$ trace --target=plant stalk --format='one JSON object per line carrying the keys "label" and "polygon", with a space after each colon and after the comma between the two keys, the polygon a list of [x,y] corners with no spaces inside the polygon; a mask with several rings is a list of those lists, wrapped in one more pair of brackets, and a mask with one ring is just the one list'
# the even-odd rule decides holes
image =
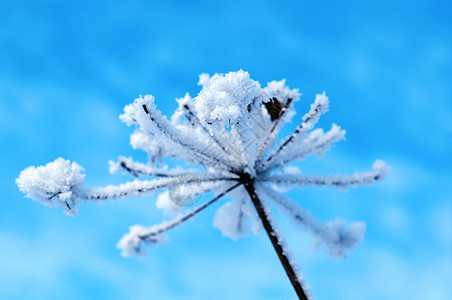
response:
{"label": "plant stalk", "polygon": [[287,257],[273,228],[260,200],[256,194],[253,180],[250,178],[246,178],[242,181],[248,193],[262,223],[278,256],[278,257],[286,272],[286,273],[290,280],[292,285],[296,292],[299,299],[308,300],[307,296],[302,287],[294,270]]}

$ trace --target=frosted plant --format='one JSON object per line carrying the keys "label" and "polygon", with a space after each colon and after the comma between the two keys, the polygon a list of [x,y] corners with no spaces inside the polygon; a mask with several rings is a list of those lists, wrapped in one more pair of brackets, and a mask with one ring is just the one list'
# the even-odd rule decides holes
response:
{"label": "frosted plant", "polygon": [[[285,84],[285,80],[270,82],[264,89],[245,72],[241,70],[227,74],[201,75],[199,85],[203,86],[197,97],[191,98],[188,94],[177,100],[179,106],[169,120],[158,110],[151,95],[141,96],[125,108],[119,119],[128,125],[135,125],[136,129],[131,136],[131,146],[148,152],[149,159],[147,163],[136,162],[129,158],[120,157],[117,162],[110,162],[110,172],[122,170],[134,176],[135,180],[116,186],[109,186],[89,189],[83,187],[84,176],[82,166],[60,158],[44,166],[28,168],[22,171],[17,181],[19,188],[31,198],[47,205],[63,207],[68,214],[75,214],[79,200],[100,202],[112,199],[147,195],[161,189],[167,189],[158,197],[157,207],[171,214],[178,214],[174,219],[149,227],[135,225],[117,244],[125,257],[142,254],[144,244],[151,246],[161,242],[167,232],[192,218],[211,205],[228,195],[232,196],[232,200],[223,204],[216,213],[213,223],[225,236],[236,239],[264,228],[299,298],[306,299],[308,294],[285,245],[271,217],[270,205],[280,210],[298,226],[315,236],[317,246],[324,245],[329,256],[342,258],[362,240],[365,226],[361,221],[349,224],[342,220],[323,224],[314,218],[298,204],[288,199],[279,192],[283,188],[302,188],[306,186],[331,186],[341,189],[362,184],[371,184],[382,178],[387,168],[381,160],[374,162],[372,171],[350,175],[304,175],[292,164],[311,155],[321,155],[330,148],[332,144],[343,139],[346,132],[334,123],[329,131],[314,128],[320,116],[328,110],[328,98],[324,93],[317,95],[309,111],[302,117],[301,122],[292,134],[282,140],[277,136],[281,129],[295,114],[293,104],[301,98],[297,89],[289,89]],[[197,196],[206,193],[212,193],[216,196],[191,208]],[[181,167],[176,168],[168,166],[168,157],[181,161]]]}

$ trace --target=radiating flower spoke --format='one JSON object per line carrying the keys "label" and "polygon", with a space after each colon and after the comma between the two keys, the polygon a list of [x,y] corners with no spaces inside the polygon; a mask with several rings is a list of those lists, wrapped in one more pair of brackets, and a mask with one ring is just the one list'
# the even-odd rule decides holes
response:
{"label": "radiating flower spoke", "polygon": [[152,245],[160,242],[164,239],[163,235],[168,231],[174,228],[188,220],[194,217],[209,206],[211,205],[241,184],[239,183],[234,184],[210,200],[199,206],[189,211],[182,214],[170,221],[166,221],[160,224],[149,227],[144,227],[136,225],[130,228],[130,232],[122,237],[117,246],[122,252],[122,256],[131,256],[141,254],[141,244],[144,242]]}
{"label": "radiating flower spoke", "polygon": [[373,171],[362,173],[358,173],[351,175],[328,175],[324,176],[320,175],[283,174],[269,175],[258,179],[258,181],[293,187],[316,186],[330,186],[343,189],[360,185],[369,185],[374,183],[378,180],[382,179],[387,172],[388,168],[384,162],[378,159],[373,165]]}
{"label": "radiating flower spoke", "polygon": [[311,216],[311,214],[295,203],[278,193],[272,189],[265,187],[261,187],[263,192],[277,207],[281,209],[286,216],[297,226],[298,226],[312,234],[316,239],[317,246],[324,244],[327,246],[327,253],[334,258],[341,258],[345,257],[348,251],[353,249],[363,238],[365,228],[365,224],[362,222],[356,222],[352,223],[347,227],[346,221],[340,220],[336,220],[325,224],[320,222]]}

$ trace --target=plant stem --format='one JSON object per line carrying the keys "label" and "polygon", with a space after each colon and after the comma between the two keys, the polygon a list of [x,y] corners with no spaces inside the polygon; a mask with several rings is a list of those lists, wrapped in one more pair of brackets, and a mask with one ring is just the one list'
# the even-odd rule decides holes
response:
{"label": "plant stem", "polygon": [[308,299],[297,277],[295,272],[286,255],[282,246],[281,245],[277,235],[274,230],[266,213],[262,204],[255,191],[254,183],[251,178],[242,179],[243,183],[261,220],[263,225],[278,256],[278,257],[286,272],[286,273],[290,280],[292,285],[296,292],[299,299],[308,300]]}

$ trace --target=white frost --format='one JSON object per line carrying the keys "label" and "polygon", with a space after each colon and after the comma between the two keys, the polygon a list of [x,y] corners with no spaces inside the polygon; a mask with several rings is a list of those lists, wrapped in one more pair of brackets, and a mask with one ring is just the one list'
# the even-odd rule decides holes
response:
{"label": "white frost", "polygon": [[[178,107],[169,119],[158,110],[153,95],[142,95],[125,107],[120,119],[129,126],[134,125],[135,129],[130,138],[131,147],[146,151],[149,159],[144,163],[120,156],[117,162],[110,162],[110,171],[114,173],[120,170],[133,176],[134,180],[122,184],[88,189],[82,188],[84,176],[79,165],[60,158],[44,166],[28,168],[22,171],[16,182],[20,190],[29,197],[46,205],[64,207],[67,213],[74,214],[80,199],[87,201],[99,201],[148,195],[156,191],[168,190],[158,196],[156,206],[168,213],[177,213],[176,218],[151,227],[133,226],[118,244],[124,256],[141,254],[143,243],[151,245],[159,244],[166,232],[182,224],[227,195],[232,197],[231,201],[221,204],[214,218],[213,225],[221,230],[222,234],[233,239],[238,239],[252,230],[256,232],[262,229],[262,223],[244,187],[244,178],[252,178],[257,195],[265,194],[272,204],[283,211],[287,217],[315,237],[319,245],[323,245],[330,256],[343,257],[362,240],[365,228],[362,222],[348,223],[341,221],[322,223],[313,218],[308,212],[277,192],[307,186],[331,186],[342,189],[359,185],[372,184],[383,178],[388,169],[384,161],[376,160],[371,171],[346,175],[318,175],[302,174],[296,164],[310,155],[323,156],[333,144],[344,139],[345,131],[335,124],[327,131],[315,128],[320,117],[329,110],[329,100],[325,93],[317,95],[308,112],[301,117],[295,118],[295,106],[301,95],[298,90],[289,88],[284,80],[269,82],[266,87],[261,87],[258,81],[252,80],[248,72],[240,70],[223,74],[201,74],[199,78],[200,92],[194,99],[189,94],[177,99]],[[282,139],[280,135],[281,129],[294,118],[298,124],[292,134]],[[212,200],[196,198],[210,191],[216,196]],[[170,161],[182,162],[179,167],[171,168],[166,164]],[[271,209],[263,203],[266,213],[271,221]],[[187,204],[193,204],[194,208],[186,208]]]}
{"label": "white frost", "polygon": [[221,206],[217,211],[214,218],[213,222],[213,226],[219,229],[223,235],[232,239],[233,240],[237,240],[242,237],[248,234],[251,230],[250,222],[249,217],[243,210],[244,203],[245,199],[235,198],[233,200],[226,203]]}
{"label": "white frost", "polygon": [[66,214],[75,214],[77,211],[78,197],[77,192],[84,182],[84,174],[82,174],[83,168],[75,162],[71,162],[62,158],[59,158],[54,161],[42,166],[35,167],[31,166],[22,171],[16,181],[16,183],[21,191],[25,193],[27,197],[49,206],[55,206],[65,208]]}
{"label": "white frost", "polygon": [[149,245],[161,243],[164,239],[163,235],[153,235],[151,239],[147,238],[149,239],[143,238],[150,233],[150,229],[139,225],[135,225],[130,227],[130,231],[125,235],[121,238],[116,247],[121,250],[121,255],[124,257],[131,257],[136,255],[139,256],[143,256],[144,254],[142,250],[142,245],[144,242]]}
{"label": "white frost", "polygon": [[248,106],[260,91],[260,87],[259,83],[251,79],[249,73],[242,70],[236,72],[231,72],[224,75],[216,74],[208,80],[205,75],[201,75],[200,82],[204,87],[196,98],[195,107],[200,120],[206,124],[219,122],[223,125],[236,123],[244,114]]}
{"label": "white frost", "polygon": [[301,94],[300,94],[298,89],[290,89],[286,84],[286,79],[283,79],[279,81],[273,81],[269,82],[265,88],[263,90],[268,94],[266,95],[270,98],[275,97],[278,99],[291,99],[294,101],[298,101],[300,98]]}

